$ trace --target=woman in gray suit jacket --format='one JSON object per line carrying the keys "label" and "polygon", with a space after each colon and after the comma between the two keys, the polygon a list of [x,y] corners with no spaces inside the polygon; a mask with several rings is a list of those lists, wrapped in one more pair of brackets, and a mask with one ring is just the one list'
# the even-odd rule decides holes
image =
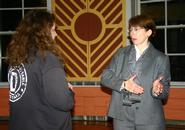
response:
{"label": "woman in gray suit jacket", "polygon": [[151,38],[155,35],[156,29],[154,21],[148,16],[143,15],[139,15],[134,17],[129,20],[129,37],[132,44],[124,48],[119,49],[115,55],[114,55],[110,64],[103,72],[101,79],[102,85],[111,89],[112,91],[112,95],[109,108],[108,116],[113,117],[113,122],[114,130],[165,130],[165,119],[163,109],[163,105],[162,101],[167,99],[169,92],[171,76],[170,75],[170,65],[168,56],[159,51],[155,49],[150,41]]}

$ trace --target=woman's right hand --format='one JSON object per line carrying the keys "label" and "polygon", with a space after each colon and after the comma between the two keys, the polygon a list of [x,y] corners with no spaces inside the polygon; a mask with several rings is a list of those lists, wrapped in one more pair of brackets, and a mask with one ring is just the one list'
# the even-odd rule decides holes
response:
{"label": "woman's right hand", "polygon": [[136,75],[131,76],[128,80],[124,81],[123,80],[124,85],[124,89],[125,89],[130,92],[137,94],[141,94],[144,93],[144,88],[141,86],[137,85],[134,81],[134,80],[136,77]]}
{"label": "woman's right hand", "polygon": [[68,83],[68,85],[69,89],[73,91],[73,85],[70,83]]}

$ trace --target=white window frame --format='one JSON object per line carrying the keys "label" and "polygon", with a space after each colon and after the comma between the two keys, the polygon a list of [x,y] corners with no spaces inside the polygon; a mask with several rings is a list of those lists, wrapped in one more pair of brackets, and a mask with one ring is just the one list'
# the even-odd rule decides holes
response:
{"label": "white window frame", "polygon": [[[168,25],[167,22],[167,18],[168,20],[167,15],[168,17],[167,12],[167,1],[170,1],[168,0],[151,0],[147,1],[135,0],[136,6],[137,4],[136,8],[136,12],[137,14],[141,14],[141,4],[149,3],[164,2],[165,4],[165,25],[156,26],[157,29],[164,29],[164,31],[165,35],[164,33],[165,38],[164,36],[165,44],[164,42],[165,46],[165,54],[169,56],[185,56],[185,53],[168,53],[167,50],[167,29],[172,28],[178,28],[185,27],[185,25]],[[182,82],[174,81],[170,83],[172,84],[171,85],[174,87],[180,88],[184,88],[185,86],[185,82]]]}
{"label": "white window frame", "polygon": [[[24,7],[24,2],[25,0],[20,1],[22,2],[22,7],[16,8],[0,8],[0,11],[7,10],[21,10],[22,12],[22,14],[23,18],[25,14],[25,10],[36,9],[46,9],[51,12],[52,10],[52,0],[46,0],[47,2],[47,3],[46,7]],[[0,31],[0,35],[11,35],[16,32],[14,31],[16,30],[7,30],[9,31],[5,30],[7,31]],[[1,64],[2,66],[2,60],[6,58],[7,57],[4,57],[1,55],[2,53],[0,49],[0,68],[2,68]],[[7,86],[8,84],[8,82],[0,82],[0,88],[4,87],[2,86]]]}

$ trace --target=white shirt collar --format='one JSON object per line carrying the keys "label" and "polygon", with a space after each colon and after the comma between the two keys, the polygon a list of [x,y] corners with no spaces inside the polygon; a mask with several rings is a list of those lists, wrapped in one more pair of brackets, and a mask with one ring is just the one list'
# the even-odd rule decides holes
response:
{"label": "white shirt collar", "polygon": [[[140,58],[142,54],[138,47],[135,45],[134,45],[136,52],[136,61]],[[145,51],[149,46],[149,43],[148,45],[145,49],[144,47],[143,54]]]}

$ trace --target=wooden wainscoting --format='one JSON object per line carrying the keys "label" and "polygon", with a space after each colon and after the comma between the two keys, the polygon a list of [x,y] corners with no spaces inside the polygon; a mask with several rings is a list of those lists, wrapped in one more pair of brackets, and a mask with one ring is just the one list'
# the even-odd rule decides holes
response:
{"label": "wooden wainscoting", "polygon": [[[97,86],[83,86],[83,87],[76,86],[74,87],[75,95],[75,106],[73,111],[73,115],[78,116],[105,116],[107,112],[110,98],[111,92],[110,90]],[[185,103],[184,105],[185,99],[185,88],[171,88],[170,94],[169,98],[167,102],[164,106],[165,111],[166,119],[179,120],[185,120]],[[8,94],[8,88],[0,88],[0,116],[9,116]]]}
{"label": "wooden wainscoting", "polygon": [[174,120],[172,119],[179,120],[185,120],[185,88],[171,88],[170,95],[166,105],[164,105],[165,114],[167,119],[171,119]]}
{"label": "wooden wainscoting", "polygon": [[10,89],[6,88],[0,88],[0,117],[3,116],[1,117],[5,117],[9,116],[9,100],[8,99],[9,97],[8,92],[9,94],[8,90]]}

